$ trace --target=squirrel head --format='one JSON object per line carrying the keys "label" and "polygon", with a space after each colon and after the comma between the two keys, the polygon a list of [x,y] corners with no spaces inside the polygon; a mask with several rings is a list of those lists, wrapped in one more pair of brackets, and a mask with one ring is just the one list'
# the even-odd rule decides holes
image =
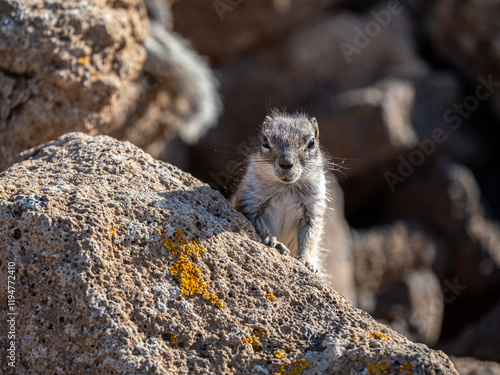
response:
{"label": "squirrel head", "polygon": [[257,151],[255,161],[259,162],[267,171],[262,174],[268,178],[276,179],[280,182],[290,184],[297,182],[307,174],[303,171],[319,171],[323,163],[323,157],[319,145],[319,131],[316,119],[300,113],[290,114],[274,110],[271,114],[265,118],[260,134],[260,146]]}

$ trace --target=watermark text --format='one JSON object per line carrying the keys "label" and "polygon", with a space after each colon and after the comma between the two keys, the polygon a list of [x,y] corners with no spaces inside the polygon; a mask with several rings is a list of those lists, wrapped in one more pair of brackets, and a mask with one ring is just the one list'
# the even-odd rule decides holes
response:
{"label": "watermark text", "polygon": [[16,266],[14,262],[9,262],[8,266],[7,289],[7,333],[7,366],[15,368],[16,366],[16,320],[17,314],[16,295],[15,297],[16,289]]}

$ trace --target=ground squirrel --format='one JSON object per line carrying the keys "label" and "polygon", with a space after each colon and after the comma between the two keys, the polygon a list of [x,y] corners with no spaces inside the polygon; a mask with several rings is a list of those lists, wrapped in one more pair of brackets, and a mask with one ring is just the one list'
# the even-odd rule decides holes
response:
{"label": "ground squirrel", "polygon": [[250,155],[246,172],[232,199],[233,206],[250,220],[265,244],[278,249],[282,254],[294,256],[305,264],[311,270],[317,273],[319,246],[326,207],[326,182],[327,164],[325,156],[319,146],[319,131],[316,119],[302,114],[290,114],[274,111],[264,120],[260,135],[260,144]]}

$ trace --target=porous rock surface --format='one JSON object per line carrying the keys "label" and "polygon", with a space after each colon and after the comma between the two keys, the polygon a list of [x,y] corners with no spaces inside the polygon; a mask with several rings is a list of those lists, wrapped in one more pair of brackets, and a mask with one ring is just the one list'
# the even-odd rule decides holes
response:
{"label": "porous rock surface", "polygon": [[32,0],[24,1],[0,0],[0,170],[4,169],[17,153],[53,139],[69,131],[97,132],[110,123],[117,106],[116,99],[128,84],[139,75],[146,56],[143,45],[148,33],[148,24],[144,3],[140,0],[131,0],[110,2],[102,0],[69,1],[51,0],[41,2]]}
{"label": "porous rock surface", "polygon": [[[299,262],[261,244],[249,222],[218,193],[189,175],[167,164],[155,160],[129,143],[117,141],[107,136],[93,137],[79,133],[71,133],[22,154],[18,162],[0,174],[0,281],[5,285],[7,262],[16,262],[17,286],[18,372],[25,374],[105,373],[110,374],[256,374],[289,373],[278,366],[297,360],[295,369],[309,367],[303,374],[380,374],[384,373],[457,374],[450,360],[441,352],[413,343],[349,304],[319,277],[311,273]],[[192,263],[222,304],[218,307],[199,295],[181,295],[179,281],[171,275],[173,266],[184,255],[171,251],[175,234],[190,242],[192,249],[206,249]],[[5,312],[7,299],[2,288],[0,309]],[[5,343],[5,330],[1,329],[0,340]]]}

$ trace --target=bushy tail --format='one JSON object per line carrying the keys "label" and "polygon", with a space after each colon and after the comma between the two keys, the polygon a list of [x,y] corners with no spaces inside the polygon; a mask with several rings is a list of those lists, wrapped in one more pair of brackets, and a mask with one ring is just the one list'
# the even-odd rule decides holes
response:
{"label": "bushy tail", "polygon": [[178,130],[182,139],[189,143],[195,143],[209,128],[214,126],[222,107],[220,98],[217,91],[218,83],[206,62],[191,48],[188,43],[175,33],[167,31],[161,23],[153,20],[151,24],[150,36],[146,42],[147,58],[144,69],[162,84],[166,84],[173,93],[176,103],[176,109],[181,119],[182,126]]}

